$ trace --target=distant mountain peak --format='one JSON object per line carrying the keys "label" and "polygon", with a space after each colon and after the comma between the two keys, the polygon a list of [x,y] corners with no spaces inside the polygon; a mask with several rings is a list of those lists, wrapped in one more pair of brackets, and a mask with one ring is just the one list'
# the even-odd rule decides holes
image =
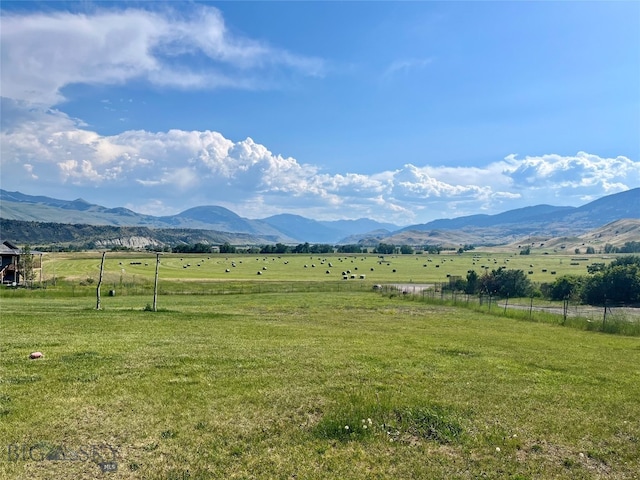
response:
{"label": "distant mountain peak", "polygon": [[0,189],[0,217],[9,220],[71,224],[141,226],[152,228],[197,229],[251,235],[255,238],[269,238],[276,242],[292,243],[301,242],[339,244],[356,242],[365,239],[400,244],[404,242],[444,242],[484,244],[495,244],[532,235],[579,235],[586,231],[623,218],[640,218],[640,187],[603,197],[579,207],[555,206],[544,204],[510,210],[494,215],[481,214],[449,219],[439,219],[425,224],[413,225],[398,229],[397,225],[381,223],[367,218],[352,220],[318,221],[293,214],[285,213],[258,220],[244,218],[224,207],[212,205],[197,206],[172,216],[143,215],[121,207],[108,208],[92,204],[81,198],[72,201],[5,191]]}

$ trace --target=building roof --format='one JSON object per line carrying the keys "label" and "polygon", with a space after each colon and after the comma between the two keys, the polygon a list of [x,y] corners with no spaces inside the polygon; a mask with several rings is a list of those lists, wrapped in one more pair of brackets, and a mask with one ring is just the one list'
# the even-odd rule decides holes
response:
{"label": "building roof", "polygon": [[16,245],[9,241],[3,241],[0,245],[0,253],[6,255],[20,255],[21,253],[21,249]]}
{"label": "building roof", "polygon": [[[24,253],[22,249],[12,242],[7,240],[0,242],[0,253],[3,255],[21,255]],[[35,250],[31,250],[28,252],[32,255],[42,255],[43,252]]]}

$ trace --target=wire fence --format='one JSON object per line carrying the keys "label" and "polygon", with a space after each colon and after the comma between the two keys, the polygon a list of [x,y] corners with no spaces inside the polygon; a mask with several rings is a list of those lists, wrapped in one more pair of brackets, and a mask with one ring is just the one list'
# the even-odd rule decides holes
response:
{"label": "wire fence", "polygon": [[[640,309],[625,305],[590,306],[568,301],[554,302],[540,298],[500,298],[490,295],[472,295],[448,289],[449,283],[413,284],[373,284],[367,281],[350,280],[336,282],[276,281],[172,282],[160,282],[158,295],[225,295],[248,294],[278,294],[316,292],[369,292],[374,291],[391,296],[399,296],[412,300],[469,308],[484,312],[537,322],[554,323],[585,329],[640,336]],[[83,282],[60,282],[54,289],[0,291],[0,296],[73,296],[96,296],[96,285]],[[153,295],[153,282],[106,282],[103,287],[110,296]]]}
{"label": "wire fence", "polygon": [[[323,292],[363,292],[372,290],[372,283],[358,280],[346,281],[251,281],[160,281],[158,287],[158,295],[220,295],[249,294]],[[0,289],[0,296],[31,297],[46,296],[55,297],[91,297],[96,295],[97,284],[94,282],[65,280],[43,285],[32,289]],[[132,296],[153,294],[154,288],[153,282],[149,280],[139,280],[135,281],[107,281],[102,284],[102,293],[111,296]]]}
{"label": "wire fence", "polygon": [[540,298],[501,298],[487,294],[477,294],[473,295],[455,291],[448,288],[449,284],[433,283],[435,284],[393,284],[376,286],[381,292],[392,296],[399,295],[413,299],[419,299],[426,302],[466,307],[493,314],[499,314],[532,321],[570,325],[585,329],[640,336],[640,308],[627,305],[618,305],[590,306],[567,300],[559,302],[555,302]]}

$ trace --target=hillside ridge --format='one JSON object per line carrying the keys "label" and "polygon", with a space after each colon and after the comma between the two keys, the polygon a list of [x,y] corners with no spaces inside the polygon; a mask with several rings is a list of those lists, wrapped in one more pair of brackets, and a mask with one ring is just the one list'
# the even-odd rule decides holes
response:
{"label": "hillside ridge", "polygon": [[79,199],[69,201],[0,190],[0,218],[6,220],[74,225],[126,227],[146,227],[152,230],[184,229],[224,233],[224,238],[251,238],[258,242],[267,240],[291,244],[306,242],[336,244],[358,243],[364,245],[374,245],[380,242],[419,245],[461,245],[465,244],[486,245],[504,245],[531,237],[576,237],[615,221],[625,219],[640,219],[640,187],[602,197],[579,207],[555,206],[544,204],[510,210],[494,215],[485,214],[435,220],[427,223],[402,227],[369,219],[326,221],[318,221],[293,214],[282,214],[260,219],[245,218],[224,207],[211,205],[197,206],[171,216],[156,216],[140,214],[123,207],[107,208]]}

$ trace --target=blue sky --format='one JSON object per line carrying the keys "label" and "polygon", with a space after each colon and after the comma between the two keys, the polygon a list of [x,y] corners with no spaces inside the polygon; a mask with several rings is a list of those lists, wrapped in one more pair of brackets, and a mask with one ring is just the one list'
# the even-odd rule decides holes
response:
{"label": "blue sky", "polygon": [[279,213],[292,213],[323,220],[367,217],[403,225],[476,213],[493,213],[535,204],[580,205],[601,196],[640,186],[640,2],[1,2],[1,188],[66,199],[79,198],[110,207],[125,206],[139,212],[164,216],[198,205],[222,205],[245,217],[260,218]]}

